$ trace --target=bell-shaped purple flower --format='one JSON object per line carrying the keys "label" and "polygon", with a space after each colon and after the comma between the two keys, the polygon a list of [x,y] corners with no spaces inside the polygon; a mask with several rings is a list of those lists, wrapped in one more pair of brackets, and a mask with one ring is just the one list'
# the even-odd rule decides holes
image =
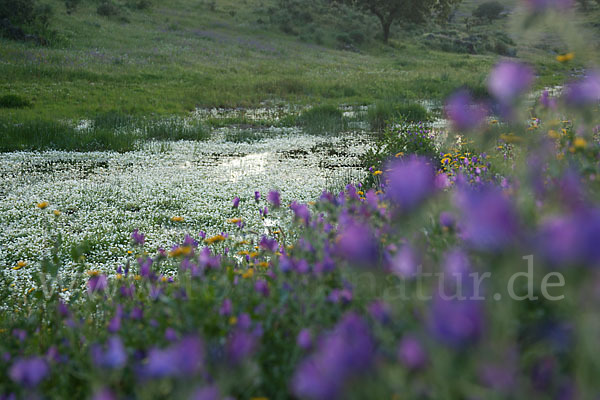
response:
{"label": "bell-shaped purple flower", "polygon": [[279,208],[281,204],[280,195],[278,191],[270,191],[267,195],[267,201],[271,204],[273,208]]}
{"label": "bell-shaped purple flower", "polygon": [[394,163],[389,166],[390,170],[386,175],[387,184],[385,193],[388,199],[396,205],[404,212],[418,205],[432,195],[435,189],[435,175],[433,169],[424,158],[412,157],[405,160],[400,160]]}
{"label": "bell-shaped purple flower", "polygon": [[373,359],[374,345],[368,326],[360,317],[354,314],[347,314],[336,326],[334,330],[320,341],[316,350],[312,355],[299,364],[295,372],[292,382],[292,389],[295,395],[302,398],[315,399],[332,399],[338,397],[347,381],[352,377],[370,368]]}
{"label": "bell-shaped purple flower", "polygon": [[480,127],[483,123],[488,113],[487,108],[474,100],[469,92],[465,90],[460,90],[447,99],[445,107],[445,113],[455,129],[461,131],[470,131]]}
{"label": "bell-shaped purple flower", "polygon": [[443,343],[453,347],[461,348],[477,342],[483,333],[484,329],[484,310],[482,301],[475,300],[467,296],[461,299],[453,297],[451,299],[436,293],[431,306],[430,323],[430,327],[434,336]]}
{"label": "bell-shaped purple flower", "polygon": [[424,367],[428,361],[428,356],[420,341],[415,337],[411,335],[407,335],[402,338],[398,347],[398,358],[405,367],[409,369],[419,369]]}
{"label": "bell-shaped purple flower", "polygon": [[421,264],[420,256],[413,246],[407,244],[402,246],[392,258],[390,268],[392,273],[403,279],[409,279],[415,277],[418,272],[418,269]]}
{"label": "bell-shaped purple flower", "polygon": [[237,209],[239,207],[240,199],[240,198],[236,196],[233,200],[232,203],[232,207],[233,209]]}
{"label": "bell-shaped purple flower", "polygon": [[307,226],[310,220],[310,212],[308,208],[305,204],[301,204],[295,201],[291,203],[290,207],[294,213],[296,220],[303,222]]}
{"label": "bell-shaped purple flower", "polygon": [[581,107],[600,103],[600,71],[591,71],[582,79],[567,86],[565,97],[567,104],[574,107]]}
{"label": "bell-shaped purple flower", "polygon": [[353,221],[349,221],[341,230],[336,242],[336,253],[341,257],[353,264],[359,266],[370,266],[374,264],[378,256],[378,246],[375,238],[369,227],[363,224],[360,225]]}
{"label": "bell-shaped purple flower", "polygon": [[33,388],[43,381],[49,373],[49,368],[45,360],[40,357],[30,357],[32,358],[17,359],[8,372],[8,374],[12,381],[26,388]]}
{"label": "bell-shaped purple flower", "polygon": [[127,363],[127,354],[122,341],[118,336],[112,336],[108,340],[104,349],[99,345],[93,345],[90,350],[92,359],[95,365],[98,367],[110,369],[116,369],[121,368]]}
{"label": "bell-shaped purple flower", "polygon": [[143,246],[145,242],[145,236],[142,232],[141,234],[138,229],[136,229],[132,232],[131,237],[131,238],[135,245]]}
{"label": "bell-shaped purple flower", "polygon": [[306,350],[312,347],[313,340],[311,331],[308,329],[302,329],[299,333],[297,337],[296,343],[301,349]]}
{"label": "bell-shaped purple flower", "polygon": [[204,351],[203,343],[196,337],[187,337],[180,342],[165,349],[159,349],[155,348],[149,351],[142,373],[143,376],[151,378],[176,377],[190,376],[199,372],[203,368]]}
{"label": "bell-shaped purple flower", "polygon": [[253,334],[242,329],[238,329],[231,334],[227,341],[226,348],[226,352],[229,362],[235,365],[240,363],[252,354],[256,348],[257,344],[256,338]]}
{"label": "bell-shaped purple flower", "polygon": [[88,293],[90,294],[103,292],[107,288],[108,284],[106,275],[102,274],[98,274],[90,277],[87,283]]}
{"label": "bell-shaped purple flower", "polygon": [[565,10],[573,6],[573,0],[524,0],[524,3],[529,7],[531,11],[540,12],[549,10],[553,10],[560,11]]}
{"label": "bell-shaped purple flower", "polygon": [[488,91],[501,102],[505,104],[510,103],[530,88],[534,80],[534,73],[531,67],[521,63],[510,61],[505,61],[496,65],[490,74],[488,81]]}
{"label": "bell-shaped purple flower", "polygon": [[514,242],[519,231],[518,220],[514,205],[501,191],[490,187],[486,187],[476,191],[465,187],[457,194],[456,202],[462,213],[460,228],[462,238],[475,248],[482,250],[488,250],[492,251],[501,249]]}

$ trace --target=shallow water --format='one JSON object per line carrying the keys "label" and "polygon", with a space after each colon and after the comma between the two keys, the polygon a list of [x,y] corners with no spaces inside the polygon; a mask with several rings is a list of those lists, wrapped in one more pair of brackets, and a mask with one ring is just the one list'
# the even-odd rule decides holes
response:
{"label": "shallow water", "polygon": [[[272,189],[280,190],[283,205],[295,200],[306,202],[316,199],[324,189],[339,189],[350,180],[358,181],[364,175],[358,165],[358,158],[371,143],[370,136],[363,132],[352,132],[333,137],[309,136],[291,128],[270,128],[257,133],[264,138],[248,143],[226,142],[227,129],[216,130],[208,142],[153,142],[145,144],[140,150],[127,153],[99,152],[84,153],[55,151],[39,152],[0,153],[0,265],[17,292],[27,290],[30,277],[39,267],[39,260],[49,255],[53,239],[59,232],[67,247],[87,239],[93,247],[86,261],[88,269],[113,270],[128,258],[130,232],[137,227],[148,236],[146,248],[150,251],[180,241],[185,233],[198,234],[202,229],[210,235],[225,231],[235,231],[235,226],[228,225],[227,218],[242,217],[250,229],[262,233],[265,221],[260,218],[254,199],[254,190],[265,193]],[[231,201],[236,195],[242,199],[240,210],[232,210]],[[20,260],[29,261],[29,266],[16,271],[11,269]],[[51,206],[42,210],[35,206],[41,201],[48,201]],[[69,271],[70,261],[66,251],[62,256]],[[182,222],[172,222],[174,216],[184,217]],[[60,210],[61,216],[54,216],[53,210]],[[290,211],[279,210],[280,215]]]}

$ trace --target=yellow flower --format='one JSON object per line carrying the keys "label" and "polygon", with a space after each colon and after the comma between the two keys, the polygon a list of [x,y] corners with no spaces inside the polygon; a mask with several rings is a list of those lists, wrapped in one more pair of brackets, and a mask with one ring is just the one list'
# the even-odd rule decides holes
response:
{"label": "yellow flower", "polygon": [[171,221],[176,222],[180,222],[184,221],[184,218],[180,216],[175,216],[171,218]]}
{"label": "yellow flower", "polygon": [[161,278],[161,282],[163,282],[163,283],[168,281],[168,278],[166,276],[162,276]]}
{"label": "yellow flower", "polygon": [[237,254],[241,256],[249,255],[249,252],[245,250],[243,251],[239,251]]}
{"label": "yellow flower", "polygon": [[489,123],[493,125],[498,123],[499,121],[495,119],[491,121],[489,121],[491,122]]}
{"label": "yellow flower", "polygon": [[134,278],[134,280],[138,281],[142,279],[143,278],[139,275],[135,275]]}
{"label": "yellow flower", "polygon": [[268,262],[262,261],[264,262],[261,262],[257,265],[264,268],[268,268],[269,266]]}
{"label": "yellow flower", "polygon": [[523,139],[521,137],[517,136],[512,133],[508,133],[510,134],[503,134],[500,136],[502,140],[503,140],[508,143],[518,143],[523,141]]}
{"label": "yellow flower", "polygon": [[37,204],[37,208],[42,209],[44,209],[48,207],[49,206],[49,202],[45,201],[41,202]]}
{"label": "yellow flower", "polygon": [[362,191],[357,191],[357,193],[359,196],[363,196],[364,194],[364,192]]}
{"label": "yellow flower", "polygon": [[168,253],[172,257],[178,257],[183,255],[186,256],[192,253],[193,250],[191,246],[179,246]]}
{"label": "yellow flower", "polygon": [[382,174],[382,171],[381,170],[377,170],[373,172],[373,175],[377,176]]}
{"label": "yellow flower", "polygon": [[250,268],[244,273],[243,273],[242,277],[245,278],[252,278],[254,274],[254,269]]}
{"label": "yellow flower", "polygon": [[242,220],[242,218],[230,218],[232,219],[228,219],[227,222],[232,224],[236,224],[241,222]]}
{"label": "yellow flower", "polygon": [[220,242],[225,241],[225,237],[222,235],[216,235],[209,238],[205,239],[205,243],[210,244],[216,243]]}
{"label": "yellow flower", "polygon": [[575,139],[573,144],[575,148],[576,149],[583,149],[587,146],[587,142],[584,138],[578,137],[576,138]]}
{"label": "yellow flower", "polygon": [[554,139],[558,139],[560,137],[559,133],[552,129],[548,131],[548,136]]}
{"label": "yellow flower", "polygon": [[251,252],[253,253],[249,253],[249,256],[252,258],[254,258],[260,255],[259,254],[258,252]]}
{"label": "yellow flower", "polygon": [[379,195],[383,194],[383,191],[379,190],[378,190],[374,193],[377,195]]}
{"label": "yellow flower", "polygon": [[239,245],[246,245],[250,243],[250,242],[246,240],[243,240],[237,243]]}
{"label": "yellow flower", "polygon": [[402,152],[400,152],[396,154],[395,157],[396,158],[398,158],[404,156],[404,153]]}
{"label": "yellow flower", "polygon": [[237,317],[235,316],[231,316],[229,319],[229,324],[231,325],[235,325],[237,322]]}
{"label": "yellow flower", "polygon": [[27,264],[27,262],[22,260],[20,261],[18,261],[16,266],[12,268],[14,269],[12,270],[18,270],[26,266]]}
{"label": "yellow flower", "polygon": [[568,53],[556,56],[556,60],[559,62],[566,62],[570,61],[574,59],[575,55],[572,51]]}
{"label": "yellow flower", "polygon": [[31,294],[34,290],[35,292],[35,288],[31,288],[27,293],[27,294]]}
{"label": "yellow flower", "polygon": [[87,273],[89,276],[95,276],[99,275],[99,271],[95,270],[91,270],[87,271]]}
{"label": "yellow flower", "polygon": [[55,210],[54,209],[53,214],[58,217],[59,216],[61,215],[61,211],[59,210]]}
{"label": "yellow flower", "polygon": [[121,274],[117,274],[116,276],[116,280],[117,279],[119,280],[123,278],[123,275]]}

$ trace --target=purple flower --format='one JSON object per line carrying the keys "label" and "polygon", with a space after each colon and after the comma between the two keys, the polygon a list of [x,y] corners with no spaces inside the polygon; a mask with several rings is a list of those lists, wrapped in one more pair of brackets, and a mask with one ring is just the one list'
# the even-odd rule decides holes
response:
{"label": "purple flower", "polygon": [[439,222],[442,227],[448,229],[454,229],[454,228],[456,224],[456,218],[452,213],[444,211],[440,213],[439,218]]}
{"label": "purple flower", "polygon": [[567,103],[572,106],[577,107],[596,104],[600,101],[600,71],[591,71],[586,77],[567,86],[566,94],[565,94]]}
{"label": "purple flower", "polygon": [[483,333],[484,327],[484,317],[483,302],[471,299],[463,299],[442,297],[439,293],[435,294],[431,307],[431,312],[430,327],[435,337],[442,342],[452,347],[463,347],[469,344],[477,342]]}
{"label": "purple flower", "polygon": [[299,333],[297,337],[296,343],[301,349],[305,350],[309,349],[312,345],[313,340],[312,339],[312,334],[310,330],[308,329],[302,329]]}
{"label": "purple flower", "polygon": [[460,131],[470,131],[479,127],[484,121],[487,115],[487,111],[483,105],[476,103],[469,92],[465,90],[461,90],[452,95],[446,102],[445,111],[447,116],[451,121],[456,129]]}
{"label": "purple flower", "polygon": [[594,266],[600,264],[600,248],[597,244],[598,237],[600,237],[600,210],[593,209],[591,210],[583,210],[571,215],[550,218],[542,224],[536,239],[537,248],[546,260],[553,265],[580,264]]}
{"label": "purple flower", "polygon": [[259,191],[255,191],[254,193],[255,201],[258,201],[259,200],[261,196]]}
{"label": "purple flower", "polygon": [[370,368],[373,359],[374,345],[368,326],[360,317],[354,314],[347,314],[336,326],[334,330],[321,339],[317,348],[313,354],[300,363],[295,372],[292,381],[292,389],[295,395],[302,398],[317,399],[330,399],[339,397],[346,382],[352,377]]}
{"label": "purple flower", "polygon": [[224,299],[222,304],[219,310],[219,314],[223,316],[227,316],[231,315],[232,311],[232,302],[230,299],[226,298],[227,299]]}
{"label": "purple flower", "polygon": [[103,388],[103,389],[96,391],[92,398],[92,400],[117,400],[116,396],[111,390],[107,388]]}
{"label": "purple flower", "polygon": [[460,228],[462,238],[475,248],[483,250],[498,250],[510,244],[514,241],[519,230],[517,217],[514,206],[500,190],[489,187],[477,191],[466,188],[459,192],[456,198],[456,202],[462,212]]}
{"label": "purple flower", "polygon": [[533,11],[539,12],[548,10],[552,9],[557,10],[564,10],[570,8],[573,4],[573,0],[524,0],[525,4]]}
{"label": "purple flower", "polygon": [[388,323],[391,319],[391,311],[389,306],[387,303],[378,300],[371,303],[368,307],[368,311],[372,318],[382,323]]}
{"label": "purple flower", "polygon": [[262,237],[259,246],[265,250],[272,252],[276,252],[277,251],[279,246],[277,240],[268,238],[269,237],[263,236]]}
{"label": "purple flower", "polygon": [[401,160],[394,163],[390,166],[391,171],[386,174],[387,181],[386,196],[404,211],[406,211],[418,205],[433,193],[435,188],[434,182],[435,178],[433,169],[424,159],[416,157],[412,157],[406,160]]}
{"label": "purple flower", "polygon": [[290,207],[294,213],[296,219],[303,222],[307,226],[310,220],[310,212],[308,208],[305,204],[300,204],[295,201],[291,203]]}
{"label": "purple flower", "polygon": [[189,337],[184,339],[180,342],[165,349],[159,349],[155,348],[150,351],[143,369],[142,375],[146,377],[155,378],[189,376],[198,373],[202,368],[204,357],[204,350],[202,342],[197,338],[193,337]]}
{"label": "purple flower", "polygon": [[240,199],[240,198],[236,196],[233,200],[232,203],[232,208],[237,209],[239,207]]}
{"label": "purple flower", "polygon": [[542,94],[539,100],[540,104],[545,108],[549,109],[554,110],[557,108],[557,103],[556,99],[549,96],[549,93],[546,89]]}
{"label": "purple flower", "polygon": [[281,204],[280,200],[280,196],[279,192],[275,191],[270,191],[267,196],[267,200],[273,207],[274,208],[279,208]]}
{"label": "purple flower", "polygon": [[426,353],[420,341],[415,337],[411,335],[407,335],[402,338],[398,348],[398,358],[403,365],[409,369],[418,369],[423,368],[427,364],[428,358]]}
{"label": "purple flower", "polygon": [[337,239],[336,246],[336,251],[338,255],[353,264],[370,266],[374,264],[378,255],[378,248],[376,240],[370,229],[363,224],[359,225],[353,221],[349,221],[342,229]]}
{"label": "purple flower", "polygon": [[233,364],[238,364],[241,362],[254,352],[256,345],[256,339],[254,335],[238,328],[229,338],[226,345],[226,352],[228,360]]}
{"label": "purple flower", "polygon": [[214,386],[209,386],[196,390],[194,394],[192,395],[191,400],[220,400],[221,398],[220,393],[218,387]]}
{"label": "purple flower", "polygon": [[40,357],[30,357],[32,358],[19,359],[12,365],[8,373],[10,377],[14,382],[19,384],[24,387],[31,388],[36,387],[49,373],[49,368],[45,360]]}
{"label": "purple flower", "polygon": [[391,272],[400,277],[406,279],[415,277],[421,264],[420,257],[416,250],[410,245],[403,245],[397,253],[393,257],[391,263]]}
{"label": "purple flower", "polygon": [[107,287],[108,283],[106,275],[100,274],[96,275],[94,275],[89,278],[87,285],[89,295],[90,294],[103,292]]}
{"label": "purple flower", "polygon": [[141,233],[140,233],[138,229],[136,229],[132,232],[131,237],[132,240],[136,245],[143,246],[145,242],[145,235]]}
{"label": "purple flower", "polygon": [[125,348],[119,336],[113,336],[108,339],[105,350],[99,345],[94,345],[90,348],[92,360],[97,367],[112,369],[117,369],[123,367],[127,361],[127,356]]}
{"label": "purple flower", "polygon": [[269,287],[267,281],[261,279],[256,281],[254,287],[256,292],[261,293],[264,297],[268,297],[270,292]]}
{"label": "purple flower", "polygon": [[506,104],[511,102],[517,97],[527,91],[531,86],[534,80],[534,73],[531,67],[521,63],[509,61],[505,61],[496,65],[490,74],[488,81],[488,91],[500,101]]}

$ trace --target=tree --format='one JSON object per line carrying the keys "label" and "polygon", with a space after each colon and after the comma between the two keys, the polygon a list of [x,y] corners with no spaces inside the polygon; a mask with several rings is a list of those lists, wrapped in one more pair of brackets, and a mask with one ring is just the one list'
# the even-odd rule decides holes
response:
{"label": "tree", "polygon": [[381,23],[384,43],[388,42],[392,24],[396,21],[401,21],[417,23],[425,23],[429,18],[434,18],[440,21],[446,20],[450,14],[454,6],[458,4],[462,0],[339,0],[339,1],[351,4],[376,16]]}
{"label": "tree", "polygon": [[490,22],[497,19],[500,19],[502,14],[505,10],[503,5],[497,1],[492,1],[480,4],[472,13],[472,15],[482,21]]}

